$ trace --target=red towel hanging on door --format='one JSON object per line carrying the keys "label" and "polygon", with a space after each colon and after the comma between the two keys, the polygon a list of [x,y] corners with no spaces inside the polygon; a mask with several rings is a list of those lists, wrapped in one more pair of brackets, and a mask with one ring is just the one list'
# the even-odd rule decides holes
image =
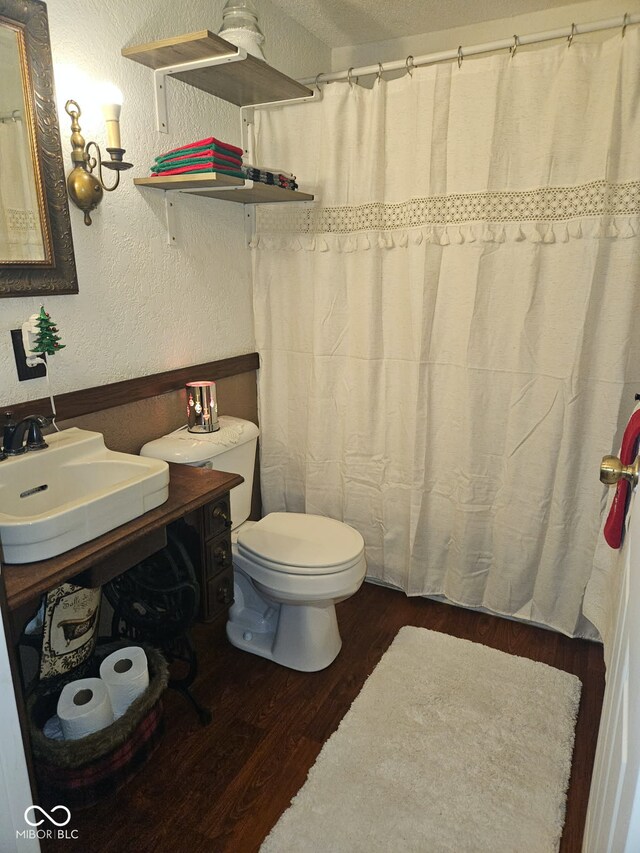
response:
{"label": "red towel hanging on door", "polygon": [[[616,490],[604,529],[604,535],[607,542],[613,549],[617,549],[621,546],[630,482],[621,479],[616,486]],[[637,454],[637,447],[640,436],[640,408],[631,416],[624,433],[620,454],[622,464],[627,465],[632,464]]]}

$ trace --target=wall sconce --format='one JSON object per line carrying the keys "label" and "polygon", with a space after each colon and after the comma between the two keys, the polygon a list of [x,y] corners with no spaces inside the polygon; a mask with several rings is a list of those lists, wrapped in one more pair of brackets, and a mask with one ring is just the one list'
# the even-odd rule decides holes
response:
{"label": "wall sconce", "polygon": [[[108,145],[106,149],[110,156],[111,160],[103,160],[99,146],[92,141],[85,143],[78,120],[81,114],[80,106],[74,100],[68,100],[65,105],[65,110],[71,118],[71,138],[72,150],[71,157],[74,167],[67,177],[67,186],[69,195],[74,204],[84,212],[84,225],[92,225],[90,214],[100,203],[103,197],[103,191],[111,192],[118,187],[121,171],[131,168],[134,164],[123,161],[125,149],[121,148],[119,121],[121,103],[104,104],[102,109],[106,120]],[[116,171],[116,182],[111,186],[107,186],[103,180],[102,167]],[[89,152],[92,145],[97,157],[92,157]],[[92,173],[98,166],[98,178]]]}
{"label": "wall sconce", "polygon": [[193,433],[208,433],[220,430],[217,411],[217,402],[215,382],[211,381],[197,381],[186,383],[188,432]]}

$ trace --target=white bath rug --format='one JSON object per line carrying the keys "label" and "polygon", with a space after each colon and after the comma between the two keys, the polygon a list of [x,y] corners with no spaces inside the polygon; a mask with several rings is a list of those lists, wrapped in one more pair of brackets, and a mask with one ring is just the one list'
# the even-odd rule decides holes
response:
{"label": "white bath rug", "polygon": [[558,849],[563,825],[581,683],[577,677],[551,667],[447,635],[415,627],[403,627],[379,663],[338,728],[324,746],[305,783],[261,847],[261,853],[477,853],[549,853]]}

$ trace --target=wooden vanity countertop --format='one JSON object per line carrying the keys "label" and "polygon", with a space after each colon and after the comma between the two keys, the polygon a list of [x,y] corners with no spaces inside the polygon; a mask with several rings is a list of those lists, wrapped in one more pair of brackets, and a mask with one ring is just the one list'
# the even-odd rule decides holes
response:
{"label": "wooden vanity countertop", "polygon": [[[80,546],[50,559],[24,564],[4,564],[0,570],[5,590],[8,610],[15,610],[33,601],[48,590],[75,577],[97,565],[112,561],[114,568],[110,576],[115,576],[138,562],[134,555],[144,550],[140,543],[158,541],[160,548],[163,543],[164,530],[169,523],[219,498],[244,481],[240,475],[170,463],[169,498],[162,505]],[[129,549],[134,557],[128,566],[123,558],[124,549]]]}

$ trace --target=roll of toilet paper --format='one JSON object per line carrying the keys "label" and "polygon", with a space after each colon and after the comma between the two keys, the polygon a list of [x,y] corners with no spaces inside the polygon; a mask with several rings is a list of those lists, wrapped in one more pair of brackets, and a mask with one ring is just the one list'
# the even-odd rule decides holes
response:
{"label": "roll of toilet paper", "polygon": [[86,736],[102,729],[114,722],[114,716],[106,685],[100,678],[86,678],[77,680],[65,685],[58,700],[57,711],[64,738],[68,740],[75,740]]}
{"label": "roll of toilet paper", "polygon": [[43,727],[43,733],[48,739],[59,740],[65,740],[59,717],[56,714],[47,720]]}
{"label": "roll of toilet paper", "polygon": [[100,676],[106,685],[113,709],[115,719],[121,718],[133,701],[147,689],[149,682],[147,658],[143,648],[136,646],[121,649],[111,654],[102,661],[100,668]]}

